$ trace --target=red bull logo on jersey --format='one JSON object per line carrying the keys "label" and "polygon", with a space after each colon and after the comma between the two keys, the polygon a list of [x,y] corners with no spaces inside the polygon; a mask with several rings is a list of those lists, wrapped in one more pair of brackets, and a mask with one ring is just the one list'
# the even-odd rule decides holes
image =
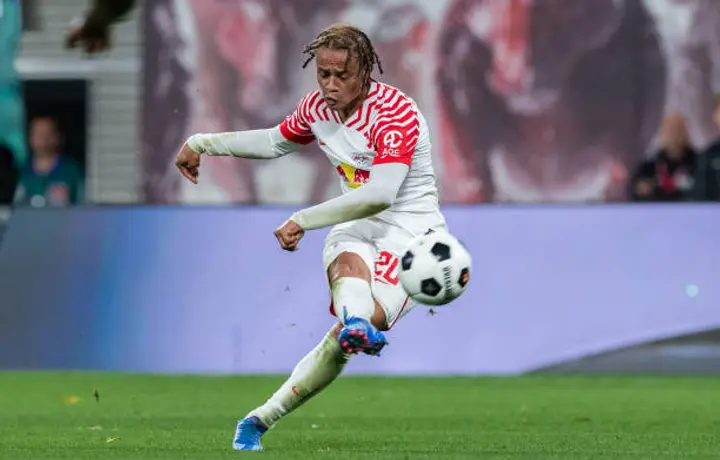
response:
{"label": "red bull logo on jersey", "polygon": [[368,182],[370,175],[370,171],[357,168],[354,167],[345,163],[341,163],[336,168],[337,171],[346,183],[348,187],[355,189]]}

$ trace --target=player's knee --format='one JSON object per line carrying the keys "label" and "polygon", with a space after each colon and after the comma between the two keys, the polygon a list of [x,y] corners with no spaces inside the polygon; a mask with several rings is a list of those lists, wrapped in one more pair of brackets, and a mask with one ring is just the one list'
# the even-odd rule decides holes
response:
{"label": "player's knee", "polygon": [[[327,274],[330,285],[334,287],[336,283],[344,278],[359,278],[371,283],[371,274],[369,269],[362,257],[355,253],[349,252],[342,252],[328,267]],[[369,321],[379,330],[384,331],[388,330],[387,317],[385,311],[375,298],[373,298],[374,306],[374,311]],[[343,326],[341,322],[331,330],[336,338]]]}
{"label": "player's knee", "polygon": [[339,279],[347,277],[360,278],[370,281],[370,271],[362,257],[354,253],[347,252],[343,252],[332,262],[328,268],[327,274],[329,282],[332,286]]}

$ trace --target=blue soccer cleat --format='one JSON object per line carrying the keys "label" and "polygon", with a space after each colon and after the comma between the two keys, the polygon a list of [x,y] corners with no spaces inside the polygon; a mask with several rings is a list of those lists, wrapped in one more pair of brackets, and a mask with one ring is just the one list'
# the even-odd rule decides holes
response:
{"label": "blue soccer cleat", "polygon": [[233,450],[256,451],[262,451],[263,447],[260,441],[262,436],[268,429],[258,418],[253,416],[242,419],[238,422],[233,445]]}
{"label": "blue soccer cleat", "polygon": [[351,318],[345,321],[345,326],[338,335],[338,341],[342,349],[345,353],[354,354],[361,352],[371,355],[377,356],[387,343],[385,336],[367,320],[360,318]]}

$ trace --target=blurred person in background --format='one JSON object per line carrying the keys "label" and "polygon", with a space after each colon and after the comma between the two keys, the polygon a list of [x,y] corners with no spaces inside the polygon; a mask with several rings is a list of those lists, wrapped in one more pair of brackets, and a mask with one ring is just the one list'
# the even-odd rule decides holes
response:
{"label": "blurred person in background", "polygon": [[631,196],[636,201],[684,201],[692,199],[695,185],[695,170],[697,154],[689,140],[685,118],[680,114],[675,113],[669,115],[664,119],[661,129],[661,147],[653,157],[639,166],[635,172],[631,181]]}
{"label": "blurred person in background", "polygon": [[717,127],[716,139],[698,156],[698,162],[695,176],[697,181],[695,197],[699,201],[720,201],[720,94],[715,99],[715,109],[713,115],[713,120]]}
{"label": "blurred person in background", "polygon": [[62,154],[62,137],[55,119],[48,117],[39,117],[31,120],[29,137],[31,148],[31,158],[21,170],[20,184],[17,190],[15,203],[36,207],[55,206],[63,206],[80,203],[82,199],[84,179],[79,165],[71,158]]}
{"label": "blurred person in background", "polygon": [[713,112],[715,108],[714,95],[720,92],[720,2],[716,0],[641,0],[652,17],[662,43],[668,71],[665,113],[680,113],[684,115],[689,137],[695,146],[705,146],[714,141],[717,135],[717,128],[713,122]]}
{"label": "blurred person in background", "polygon": [[12,202],[17,182],[19,165],[24,164],[26,156],[25,123],[25,113],[20,79],[14,63],[18,51],[22,29],[22,21],[21,6],[19,0],[0,0],[0,205],[7,205]]}

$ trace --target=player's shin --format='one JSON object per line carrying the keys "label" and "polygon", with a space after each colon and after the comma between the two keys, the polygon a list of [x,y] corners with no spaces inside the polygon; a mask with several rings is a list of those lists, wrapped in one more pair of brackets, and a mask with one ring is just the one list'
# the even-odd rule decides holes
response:
{"label": "player's shin", "polygon": [[331,288],[333,303],[336,315],[345,325],[350,318],[361,318],[370,321],[375,311],[375,302],[373,297],[370,283],[362,278],[352,277],[341,277],[334,281]]}
{"label": "player's shin", "polygon": [[256,416],[268,427],[273,425],[281,418],[300,406],[323,389],[339,376],[350,357],[342,351],[332,330],[331,330],[317,346],[298,363],[290,376],[276,393],[264,404],[251,412],[248,416]]}

